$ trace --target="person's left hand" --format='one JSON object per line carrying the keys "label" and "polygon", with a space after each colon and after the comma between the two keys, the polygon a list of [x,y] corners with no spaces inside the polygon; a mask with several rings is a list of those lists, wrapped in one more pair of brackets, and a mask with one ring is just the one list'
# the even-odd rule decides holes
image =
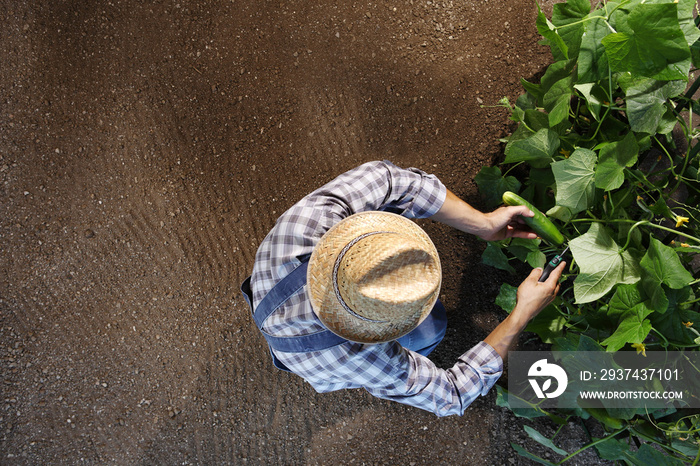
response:
{"label": "person's left hand", "polygon": [[492,212],[485,214],[486,221],[486,225],[479,237],[488,241],[496,241],[508,238],[518,238],[533,239],[537,238],[537,234],[532,231],[525,223],[522,217],[533,217],[534,213],[525,206],[509,206],[505,207],[501,207]]}

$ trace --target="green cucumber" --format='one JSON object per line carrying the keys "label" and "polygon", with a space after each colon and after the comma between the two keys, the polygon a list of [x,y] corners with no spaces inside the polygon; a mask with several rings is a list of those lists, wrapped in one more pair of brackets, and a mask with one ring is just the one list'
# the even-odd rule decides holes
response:
{"label": "green cucumber", "polygon": [[558,246],[562,244],[565,240],[564,236],[560,233],[556,226],[538,209],[530,203],[518,195],[507,190],[502,196],[503,202],[509,206],[525,206],[534,213],[534,217],[528,217],[522,216],[522,218],[527,225],[544,240],[551,244]]}

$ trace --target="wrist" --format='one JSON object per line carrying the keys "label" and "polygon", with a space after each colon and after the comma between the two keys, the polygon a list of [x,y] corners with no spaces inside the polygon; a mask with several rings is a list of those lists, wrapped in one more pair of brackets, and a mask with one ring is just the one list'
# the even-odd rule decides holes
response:
{"label": "wrist", "polygon": [[531,319],[530,317],[530,313],[521,307],[516,304],[515,308],[513,310],[509,315],[507,319],[510,319],[511,325],[521,330],[525,328]]}
{"label": "wrist", "polygon": [[489,241],[493,233],[492,222],[488,214],[477,210],[475,210],[470,213],[467,226],[469,230],[463,230],[484,240]]}

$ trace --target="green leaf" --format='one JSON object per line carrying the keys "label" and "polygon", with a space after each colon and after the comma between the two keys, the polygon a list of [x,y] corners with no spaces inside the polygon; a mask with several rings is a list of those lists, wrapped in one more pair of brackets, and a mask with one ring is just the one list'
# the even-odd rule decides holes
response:
{"label": "green leaf", "polygon": [[549,461],[539,457],[531,453],[515,443],[511,442],[511,446],[519,455],[536,462],[542,464],[549,466],[555,466],[555,464]]}
{"label": "green leaf", "polygon": [[601,148],[600,153],[601,159],[612,158],[619,164],[624,167],[630,167],[636,163],[639,150],[637,140],[633,132],[629,132],[621,141],[614,142]]}
{"label": "green leaf", "polygon": [[538,239],[531,239],[513,238],[507,248],[510,253],[521,261],[526,262],[533,267],[541,267],[544,265],[546,258],[543,253],[539,249],[539,245],[542,241]]}
{"label": "green leaf", "polygon": [[672,81],[682,79],[687,81],[692,62],[691,57],[687,59],[676,63],[671,64],[660,72],[650,77],[659,81]]}
{"label": "green leaf", "polygon": [[575,303],[580,304],[596,301],[609,292],[615,284],[610,280],[605,272],[600,271],[592,273],[580,273],[576,278],[574,282],[574,295],[576,299]]}
{"label": "green leaf", "polygon": [[570,58],[574,58],[578,55],[583,31],[583,23],[580,21],[587,16],[592,8],[589,0],[570,0],[564,3],[558,3],[553,6],[552,22],[558,29],[558,33],[568,48],[568,54]]}
{"label": "green leaf", "polygon": [[[536,130],[530,128],[525,121],[528,115],[524,114],[523,119],[524,124],[518,125],[515,131],[511,135],[507,137],[507,144],[506,149],[510,145],[517,141],[525,140],[533,136]],[[537,113],[542,113],[541,111]]]}
{"label": "green leaf", "polygon": [[546,216],[555,218],[565,223],[570,221],[574,217],[571,211],[568,207],[560,206],[554,206],[546,212]]}
{"label": "green leaf", "polygon": [[636,259],[627,251],[623,252],[602,225],[594,222],[587,233],[570,241],[569,245],[575,260],[579,265],[581,272],[574,281],[574,293],[577,303],[584,303],[594,301],[606,294],[617,284],[632,284],[640,280],[640,270]]}
{"label": "green leaf", "polygon": [[530,266],[534,268],[539,267],[544,267],[546,260],[546,255],[539,250],[531,251],[527,256],[526,261]]}
{"label": "green leaf", "polygon": [[695,458],[698,453],[698,446],[694,442],[695,440],[690,436],[676,440],[672,440],[671,447],[685,455],[691,458]]}
{"label": "green leaf", "polygon": [[620,190],[615,192],[611,193],[611,198],[612,204],[618,206],[618,208],[627,209],[636,199],[636,195],[633,191],[629,190]]}
{"label": "green leaf", "polygon": [[636,163],[639,149],[634,133],[629,132],[623,140],[606,145],[600,150],[598,163],[595,174],[595,183],[596,187],[609,191],[619,188],[625,180],[624,169],[633,165]]}
{"label": "green leaf", "polygon": [[[630,451],[630,447],[628,443],[623,440],[618,440],[610,436],[606,440],[595,445],[595,447],[598,452],[599,456],[603,459],[611,461],[621,460],[626,458],[625,454]],[[594,438],[593,440],[598,440]]]}
{"label": "green leaf", "polygon": [[549,305],[533,318],[526,326],[525,331],[537,334],[544,343],[550,344],[554,343],[556,339],[562,336],[564,328],[567,322],[566,318],[562,316],[554,305]]}
{"label": "green leaf", "polygon": [[539,4],[537,4],[538,9],[538,13],[536,21],[537,30],[547,41],[552,48],[552,54],[556,56],[558,52],[554,48],[555,46],[564,58],[568,58],[568,47],[554,29],[554,25],[548,20],[542,11]]}
{"label": "green leaf", "polygon": [[603,424],[609,428],[616,430],[621,428],[624,426],[624,422],[622,419],[614,417],[604,408],[587,407],[586,410],[590,415]]}
{"label": "green leaf", "polygon": [[626,95],[626,110],[632,131],[654,134],[662,121],[667,111],[666,100],[677,96],[685,90],[685,81],[678,81],[662,82],[647,78],[634,78],[628,74],[624,74],[619,77],[619,83]]}
{"label": "green leaf", "polygon": [[642,273],[641,284],[645,294],[649,299],[651,307],[659,313],[665,313],[669,305],[669,301],[666,295],[663,285],[646,273]]}
{"label": "green leaf", "polygon": [[612,32],[609,27],[604,18],[595,16],[592,12],[591,19],[585,23],[585,32],[581,41],[578,62],[578,83],[585,83],[596,82],[607,78],[609,70],[608,61],[605,49],[601,40]]}
{"label": "green leaf", "polygon": [[502,308],[502,309],[508,313],[512,312],[514,308],[516,303],[516,299],[517,287],[515,287],[506,283],[502,283],[499,293],[495,300],[495,304]]}
{"label": "green leaf", "polygon": [[648,444],[643,443],[637,452],[627,452],[625,455],[627,461],[636,466],[660,465],[669,466],[683,466],[685,463],[678,459],[669,456],[655,449]]}
{"label": "green leaf", "polygon": [[694,14],[697,8],[698,8],[696,0],[681,0],[677,2],[678,8],[678,12],[679,24],[685,35],[689,45],[700,39],[700,31],[695,23],[695,19]]}
{"label": "green leaf", "polygon": [[551,439],[548,438],[533,428],[529,426],[524,426],[525,431],[529,437],[542,445],[550,449],[556,453],[563,456],[568,456],[568,452],[556,446]]}
{"label": "green leaf", "polygon": [[535,408],[512,408],[509,403],[509,398],[511,397],[520,399],[518,397],[509,393],[506,389],[499,385],[496,385],[496,405],[500,407],[508,408],[518,417],[530,419],[547,416],[555,422],[561,424],[566,423],[554,415]]}
{"label": "green leaf", "polygon": [[667,107],[665,112],[662,117],[656,130],[657,133],[662,134],[667,134],[671,133],[678,123],[678,121],[673,109]]}
{"label": "green leaf", "polygon": [[488,242],[486,248],[482,255],[482,261],[483,263],[514,274],[515,272],[514,268],[509,264],[507,256],[504,253],[499,246],[492,242]]}
{"label": "green leaf", "polygon": [[614,140],[618,138],[620,134],[628,132],[630,128],[630,124],[629,121],[623,121],[620,119],[612,117],[607,117],[599,127],[600,138],[604,140]]}
{"label": "green leaf", "polygon": [[523,110],[523,111],[536,109],[537,106],[536,97],[527,92],[522,94],[517,98],[515,106]]}
{"label": "green leaf", "polygon": [[656,215],[662,216],[669,219],[673,219],[674,215],[668,206],[663,197],[659,197],[659,198],[653,205],[649,206],[649,210],[650,210]]}
{"label": "green leaf", "polygon": [[699,66],[700,62],[700,40],[698,40],[692,45],[691,46],[691,59],[696,68]]}
{"label": "green leaf", "polygon": [[498,167],[488,167],[484,166],[474,179],[485,202],[488,207],[492,208],[502,203],[502,194],[506,191],[519,192],[521,184],[514,176],[503,177],[501,171]]}
{"label": "green leaf", "polygon": [[621,316],[637,305],[641,303],[643,299],[639,290],[637,284],[623,284],[618,286],[615,293],[611,299],[608,306],[607,314],[613,322],[620,322]]}
{"label": "green leaf", "polygon": [[548,115],[544,113],[537,109],[526,109],[524,115],[523,120],[526,125],[534,132],[544,129],[549,129]]}
{"label": "green leaf", "polygon": [[558,148],[560,143],[558,135],[553,131],[549,129],[541,129],[531,136],[527,138],[508,142],[505,149],[505,163],[510,163],[526,161],[532,164],[539,165],[549,163]]}
{"label": "green leaf", "polygon": [[611,25],[612,32],[622,32],[633,33],[631,27],[627,24],[630,11],[639,4],[647,2],[645,0],[611,0],[606,3],[606,16]]}
{"label": "green leaf", "polygon": [[683,266],[678,256],[672,248],[664,245],[659,241],[652,237],[648,250],[640,262],[644,272],[642,276],[642,283],[644,291],[651,301],[651,306],[657,311],[661,313],[665,313],[669,305],[669,301],[666,295],[663,284],[673,289],[679,289],[684,287],[690,283],[693,279],[692,275]]}
{"label": "green leaf", "polygon": [[618,273],[618,283],[629,284],[636,283],[640,278],[640,270],[638,262],[629,251],[622,251],[602,224],[594,222],[586,233],[570,242],[572,253],[582,272],[587,273],[605,272],[609,274]]}
{"label": "green leaf", "polygon": [[560,60],[549,65],[546,70],[540,81],[541,85],[542,95],[543,97],[552,87],[552,86],[564,79],[568,78],[572,78],[572,72],[576,63],[574,60]]}
{"label": "green leaf", "polygon": [[668,295],[668,308],[665,313],[656,312],[650,316],[652,326],[673,344],[688,345],[692,345],[697,336],[689,327],[700,330],[700,313],[684,308],[678,304],[690,300],[692,295],[689,287],[678,290],[669,290]]}
{"label": "green leaf", "polygon": [[553,127],[567,119],[569,115],[570,103],[571,97],[573,93],[572,86],[572,81],[570,77],[558,81],[548,90],[544,96],[544,107],[548,114],[548,122],[550,127]]}
{"label": "green leaf", "polygon": [[[690,58],[690,51],[684,35],[679,26],[678,15],[676,4],[668,3],[666,4],[640,4],[632,9],[627,19],[628,32],[619,32],[608,35],[602,39],[611,69],[616,72],[630,72],[644,76],[651,77],[666,69],[670,65]],[[673,79],[687,79],[687,74],[678,73]]]}
{"label": "green leaf", "polygon": [[576,351],[576,342],[573,340],[581,335],[572,332],[566,333],[566,337],[561,337],[555,338],[554,342],[552,346],[552,350],[556,352],[559,351]]}
{"label": "green leaf", "polygon": [[508,400],[508,391],[499,385],[495,385],[496,391],[496,405],[500,407],[504,407],[507,408],[509,407]]}
{"label": "green leaf", "polygon": [[663,283],[673,289],[679,289],[688,285],[693,279],[692,274],[685,269],[675,251],[670,247],[665,245],[655,238],[652,238],[647,252],[640,263],[647,274],[659,283]]}
{"label": "green leaf", "polygon": [[628,343],[642,343],[649,333],[652,327],[650,320],[645,318],[654,310],[647,307],[643,302],[622,314],[622,319],[617,329],[612,335],[601,342],[601,345],[606,346],[608,352],[616,352]]}
{"label": "green leaf", "polygon": [[597,156],[592,150],[579,148],[567,159],[550,164],[556,180],[556,201],[557,205],[567,207],[575,214],[585,210],[592,205],[595,194],[595,187],[594,183],[595,171],[595,167]]}
{"label": "green leaf", "polygon": [[680,0],[678,3],[678,15],[680,27],[684,33],[691,52],[691,60],[697,67],[700,63],[700,31],[696,25],[694,15],[697,4],[696,0]]}
{"label": "green leaf", "polygon": [[537,102],[539,102],[543,95],[540,84],[531,83],[520,77],[520,82],[523,87],[526,91],[528,93],[534,97]]}
{"label": "green leaf", "polygon": [[588,109],[596,120],[600,122],[601,114],[600,116],[602,105],[605,99],[605,95],[604,92],[600,86],[594,83],[574,84],[574,89],[578,90],[584,98],[586,100]]}

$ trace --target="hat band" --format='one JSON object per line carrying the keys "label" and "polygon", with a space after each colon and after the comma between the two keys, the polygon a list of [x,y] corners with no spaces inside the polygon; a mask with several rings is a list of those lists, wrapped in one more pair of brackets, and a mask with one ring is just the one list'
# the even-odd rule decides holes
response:
{"label": "hat band", "polygon": [[378,323],[384,323],[388,321],[370,319],[358,314],[349,307],[342,297],[339,289],[337,277],[340,265],[341,262],[348,250],[359,241],[369,236],[384,233],[390,233],[397,234],[396,232],[382,231],[376,231],[363,234],[355,238],[342,249],[337,257],[334,265],[332,278],[335,294],[338,301],[345,311],[357,318],[364,321]]}

